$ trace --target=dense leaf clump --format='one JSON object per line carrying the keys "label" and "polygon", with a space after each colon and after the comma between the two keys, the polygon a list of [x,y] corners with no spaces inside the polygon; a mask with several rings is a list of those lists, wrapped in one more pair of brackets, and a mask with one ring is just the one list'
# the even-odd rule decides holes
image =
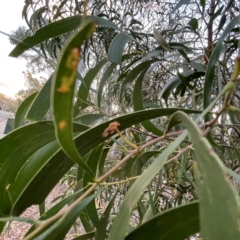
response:
{"label": "dense leaf clump", "polygon": [[[45,64],[52,73],[40,91],[33,93],[24,100],[18,109],[15,118],[15,129],[0,141],[2,151],[0,159],[0,230],[4,228],[5,223],[14,220],[28,222],[33,225],[23,239],[63,239],[68,235],[69,239],[108,239],[112,240],[149,239],[240,239],[239,216],[239,181],[240,157],[239,146],[240,126],[239,109],[240,91],[238,82],[240,70],[239,28],[240,24],[239,8],[236,1],[193,1],[189,0],[171,1],[82,1],[63,0],[59,1],[25,1],[23,15],[29,28],[28,33],[13,49],[9,56],[17,57],[30,51],[41,59],[36,66],[40,68]],[[44,201],[58,181],[66,181],[69,189],[49,211],[44,211]],[[18,216],[32,204],[39,204],[42,216],[38,220],[26,219]],[[78,232],[79,220],[86,233]],[[23,36],[22,28],[15,32],[15,36]],[[68,233],[72,226],[75,232],[74,236]]]}

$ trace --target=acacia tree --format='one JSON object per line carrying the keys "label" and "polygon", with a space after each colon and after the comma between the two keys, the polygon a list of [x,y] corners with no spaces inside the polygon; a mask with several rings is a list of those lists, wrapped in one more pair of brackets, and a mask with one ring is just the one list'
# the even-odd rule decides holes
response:
{"label": "acacia tree", "polygon": [[[240,234],[238,214],[239,168],[239,87],[237,82],[240,70],[240,55],[238,47],[239,25],[239,9],[234,0],[222,2],[212,0],[206,1],[91,1],[83,2],[64,0],[58,1],[25,1],[23,14],[33,35],[26,38],[14,48],[10,55],[17,57],[29,49],[38,46],[46,60],[58,58],[55,71],[38,94],[31,95],[19,107],[15,122],[16,129],[0,141],[3,154],[1,158],[0,191],[1,197],[0,210],[2,222],[13,220],[28,221],[34,225],[23,239],[63,239],[79,217],[86,232],[83,236],[77,236],[71,239],[93,238],[98,239],[185,239],[200,233],[203,239],[238,239]],[[52,188],[69,171],[74,174],[74,189],[50,210],[44,213],[43,203]],[[40,204],[40,220],[17,218],[31,204]],[[42,121],[49,108],[51,108],[53,121]],[[23,126],[25,117],[34,123]],[[68,208],[59,212],[67,204]]]}

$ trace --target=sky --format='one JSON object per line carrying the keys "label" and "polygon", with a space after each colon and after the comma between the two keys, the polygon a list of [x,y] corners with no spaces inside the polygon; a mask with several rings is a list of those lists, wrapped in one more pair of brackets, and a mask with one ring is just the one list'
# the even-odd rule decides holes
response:
{"label": "sky", "polygon": [[[10,97],[14,97],[19,90],[24,88],[24,75],[21,73],[26,70],[26,61],[22,59],[17,58],[8,57],[8,55],[15,46],[9,43],[8,37],[0,33],[0,92]],[[1,5],[0,12],[0,30],[9,34],[14,30],[18,28],[19,25],[24,25],[26,26],[25,22],[22,18],[22,9],[24,5],[24,0],[0,0]]]}

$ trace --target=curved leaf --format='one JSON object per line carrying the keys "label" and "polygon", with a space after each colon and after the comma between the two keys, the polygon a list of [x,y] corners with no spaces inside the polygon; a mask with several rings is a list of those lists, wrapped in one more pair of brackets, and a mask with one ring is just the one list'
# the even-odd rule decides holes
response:
{"label": "curved leaf", "polygon": [[74,122],[78,122],[84,124],[89,125],[101,118],[102,118],[106,115],[102,114],[83,114],[85,115],[78,116],[73,119]]}
{"label": "curved leaf", "polygon": [[136,229],[127,236],[126,236],[125,240],[143,240],[147,239],[156,240],[170,240],[168,239],[180,240],[185,239],[190,236],[199,232],[200,228],[199,219],[199,202],[191,202],[193,203],[186,204],[182,206],[174,208],[159,214],[153,218]]}
{"label": "curved leaf", "polygon": [[51,76],[39,92],[29,108],[26,118],[33,121],[39,121],[43,120],[43,119],[50,107],[50,93],[52,81],[52,76]]}
{"label": "curved leaf", "polygon": [[118,192],[117,190],[115,194],[112,198],[103,214],[101,219],[97,227],[97,229],[95,235],[95,240],[105,240],[106,238],[107,226],[108,226],[110,214],[116,197]]}
{"label": "curved leaf", "polygon": [[[0,213],[7,215],[11,212],[12,206],[10,199],[9,193],[6,188],[10,184],[14,182],[15,188],[13,185],[11,189],[17,189],[20,179],[26,178],[25,169],[31,171],[31,165],[34,166],[34,162],[30,161],[25,167],[24,165],[35,152],[40,156],[39,163],[43,162],[33,173],[34,178],[32,180],[31,173],[26,180],[27,188],[23,189],[20,196],[16,196],[17,201],[14,206],[14,213],[17,214],[21,213],[24,209],[34,204],[41,204],[51,190],[63,176],[74,164],[60,149],[54,156],[50,155],[50,159],[44,159],[49,154],[45,151],[48,147],[47,144],[55,140],[53,123],[49,122],[40,122],[25,126],[14,131],[0,140],[0,146],[3,150],[0,160],[0,195],[1,199],[0,204]],[[103,131],[108,127],[111,122],[116,121],[122,125],[118,129],[123,130],[133,125],[150,119],[173,114],[175,112],[179,110],[178,108],[174,109],[168,108],[170,109],[158,109],[139,111],[116,118],[101,124],[91,129],[85,130],[89,127],[78,124],[74,124],[74,131],[77,132],[86,131],[83,133],[75,136],[75,143],[78,149],[79,153],[83,156],[106,140],[102,135]],[[187,109],[181,109],[189,114],[192,113],[199,113],[202,111]],[[7,169],[12,169],[10,174],[2,169],[3,163]],[[23,154],[19,158],[19,150]],[[23,144],[23,139],[27,139],[26,143]],[[18,176],[17,181],[14,181],[17,175]],[[41,156],[41,151],[46,154],[42,155]],[[17,157],[18,162],[14,161]],[[41,148],[46,146],[45,150]],[[34,155],[31,159],[35,159]]]}
{"label": "curved leaf", "polygon": [[183,5],[189,4],[191,1],[192,0],[180,0],[173,10],[172,10],[171,14],[172,13],[182,6]]}
{"label": "curved leaf", "polygon": [[197,180],[197,189],[199,194],[200,204],[200,212],[201,234],[204,239],[240,239],[238,210],[238,202],[236,193],[227,179],[223,169],[221,161],[218,157],[212,150],[212,148],[205,138],[201,137],[199,128],[184,112],[176,112],[172,117],[174,121],[175,118],[180,119],[185,125],[188,131],[195,150],[196,157],[201,173],[201,181],[196,170],[195,173]]}
{"label": "curved leaf", "polygon": [[[185,131],[161,153],[143,174],[136,180],[127,193],[120,208],[119,212],[114,221],[110,234],[110,240],[119,239],[119,240],[124,239],[125,235],[126,234],[131,213],[133,209],[142,195],[143,192],[148,185],[151,180],[157,175],[162,167],[163,167],[164,163],[168,157],[187,135],[187,132]],[[196,120],[197,122],[204,117],[207,112],[211,110],[224,93],[224,89],[215,100],[200,114]],[[118,228],[121,223],[121,229]]]}
{"label": "curved leaf", "polygon": [[[141,110],[145,109],[144,108],[142,100],[142,82],[144,79],[147,69],[140,74],[140,75],[136,81],[133,92],[133,98],[132,98],[134,110],[136,111]],[[156,135],[162,135],[163,133],[161,130],[150,121],[145,121],[140,124],[144,127],[144,128],[150,132],[151,132]]]}
{"label": "curved leaf", "polygon": [[[229,24],[228,24],[223,33],[219,39],[209,60],[208,65],[206,71],[204,86],[204,100],[203,104],[204,110],[211,102],[211,96],[212,86],[214,78],[215,66],[220,56],[224,38],[229,34],[234,27],[235,25],[239,23],[239,16],[238,16],[234,18],[233,18]],[[207,119],[209,119],[208,115],[206,115]]]}
{"label": "curved leaf", "polygon": [[[55,145],[50,148],[48,144],[56,140],[54,132],[54,127],[52,122],[37,122],[39,123],[30,124],[16,130],[5,136],[4,138],[0,139],[0,144],[2,151],[0,161],[0,187],[1,191],[0,194],[1,199],[0,204],[0,214],[4,214],[8,215],[12,210],[13,204],[18,210],[15,212],[21,212],[24,208],[25,204],[28,208],[29,204],[35,201],[34,194],[41,194],[41,192],[35,193],[33,188],[30,194],[31,197],[26,198],[22,203],[24,206],[16,207],[16,203],[25,191],[26,187],[31,184],[33,178],[42,168],[45,164],[46,160],[45,157],[51,157],[51,153],[54,154]],[[87,126],[79,124],[74,124],[74,132],[80,132],[89,128]],[[48,172],[57,166],[50,165],[50,169],[44,173],[42,177],[47,176],[51,177]],[[54,187],[51,182],[48,187]],[[40,202],[36,202],[40,204],[43,200],[39,198]],[[58,160],[59,168],[61,165]],[[49,152],[45,151],[49,148]],[[22,155],[18,155],[20,151]],[[38,186],[39,182],[34,186]]]}
{"label": "curved leaf", "polygon": [[[77,15],[79,16],[74,16],[70,17],[51,23],[44,27],[40,29],[32,36],[26,38],[13,49],[9,55],[9,56],[13,57],[17,57],[19,56],[27,50],[51,38],[56,37],[62,34],[66,33],[75,29],[79,26],[82,20],[82,15]],[[119,30],[119,28],[113,23],[105,19],[95,16],[87,16],[87,19],[94,21],[97,25],[114,28],[114,29]]]}
{"label": "curved leaf", "polygon": [[121,86],[120,97],[120,103],[122,100],[123,92],[125,91],[127,84],[131,83],[141,72],[150,66],[153,62],[158,61],[155,59],[153,60],[149,60],[141,63],[135,67],[129,72],[127,76],[124,80]]}
{"label": "curved leaf", "polygon": [[159,44],[166,50],[170,52],[172,51],[169,45],[161,35],[156,29],[153,29],[153,31],[154,37]]}
{"label": "curved leaf", "polygon": [[65,46],[64,51],[58,64],[57,68],[53,77],[52,90],[52,106],[54,113],[54,122],[56,130],[56,136],[59,143],[62,147],[65,152],[73,161],[77,163],[83,168],[87,171],[93,176],[91,169],[89,168],[78,153],[75,145],[73,140],[72,127],[72,123],[73,113],[72,109],[74,97],[75,84],[76,80],[77,68],[80,52],[79,48],[86,39],[94,32],[95,26],[92,22],[86,21],[80,27],[81,30],[76,32],[75,33]]}
{"label": "curved leaf", "polygon": [[185,72],[180,75],[183,76],[181,80],[180,76],[175,76],[173,77],[164,85],[160,94],[160,98],[163,98],[167,104],[167,102],[168,98],[173,90],[174,89],[184,80],[184,76],[186,80],[184,81],[187,81],[182,83],[185,85],[189,84],[187,83],[189,82],[204,75],[204,72],[196,72],[192,70]]}
{"label": "curved leaf", "polygon": [[[103,90],[104,86],[108,79],[111,75],[113,71],[113,70],[117,65],[117,63],[112,63],[107,69],[104,73],[100,81],[100,83],[98,87],[97,99],[98,107],[101,107],[101,102]],[[136,53],[132,53],[130,54],[126,54],[122,56],[122,62],[123,62],[137,55]],[[135,63],[136,59],[131,61],[130,66]]]}
{"label": "curved leaf", "polygon": [[142,166],[144,166],[148,161],[148,160],[156,155],[157,155],[161,152],[159,151],[148,151],[146,152],[145,152],[139,156],[140,161],[141,161]]}
{"label": "curved leaf", "polygon": [[[5,138],[0,139],[0,145],[2,150],[1,154],[0,163],[0,200],[0,214],[5,215],[9,214],[11,210],[12,202],[10,199],[10,194],[8,190],[9,186],[15,179],[19,171],[31,155],[39,149],[50,142],[55,140],[53,124],[48,122],[43,122],[45,123],[31,124],[21,128],[17,129],[4,137]],[[18,153],[21,152],[21,155]],[[11,171],[6,171],[9,170],[11,169]],[[15,160],[18,159],[18,161]]]}
{"label": "curved leaf", "polygon": [[104,73],[100,81],[100,83],[98,87],[97,99],[98,107],[101,107],[101,103],[102,93],[104,86],[106,82],[110,76],[112,74],[113,70],[117,65],[116,63],[112,63],[107,69]]}
{"label": "curved leaf", "polygon": [[96,192],[96,193],[85,199],[75,207],[66,215],[63,216],[62,219],[60,219],[62,223],[57,231],[57,234],[54,239],[56,240],[63,239],[77,218],[84,209],[92,202],[101,191]]}
{"label": "curved leaf", "polygon": [[[82,189],[78,191],[67,197],[66,197],[51,208],[40,217],[39,220],[44,220],[49,218],[56,214],[66,205],[70,202],[77,197],[80,197],[82,193]],[[34,230],[34,227],[31,227],[27,233],[24,235],[26,236]]]}
{"label": "curved leaf", "polygon": [[26,115],[31,105],[35,98],[38,93],[36,93],[38,92],[34,93],[25,99],[18,108],[17,113],[16,111],[15,117],[14,128],[17,128],[23,125]]}
{"label": "curved leaf", "polygon": [[[159,172],[168,157],[180,143],[184,140],[188,133],[184,132],[161,153],[149,167],[146,171],[144,171],[140,177],[134,182],[130,189],[127,193],[120,208],[119,212],[114,221],[110,234],[109,240],[117,239],[121,240],[124,239],[125,235],[127,231],[128,223],[131,213],[133,209],[142,195],[143,191],[147,187],[149,183]],[[121,225],[121,228],[118,227]]]}
{"label": "curved leaf", "polygon": [[80,102],[81,106],[81,110],[82,110],[88,106],[87,101],[88,96],[89,94],[89,90],[91,85],[94,80],[94,79],[103,66],[106,64],[107,60],[108,59],[101,59],[103,60],[99,61],[97,65],[93,68],[89,70],[84,78],[84,80],[85,84],[81,84],[81,85],[78,92],[78,102]]}
{"label": "curved leaf", "polygon": [[192,18],[188,23],[188,24],[192,29],[195,33],[198,28],[198,22],[196,18]]}
{"label": "curved leaf", "polygon": [[[98,162],[100,159],[101,154],[104,146],[104,144],[102,144],[100,145],[91,151],[87,160],[87,163],[88,165],[91,169],[92,170],[95,177],[96,179],[96,177]],[[90,219],[94,225],[95,226],[97,226],[99,224],[99,220],[98,215],[96,208],[95,201],[91,201],[86,209],[86,210]],[[85,171],[83,175],[83,187],[89,186],[88,185],[88,183],[92,181],[92,180],[88,173]]]}
{"label": "curved leaf", "polygon": [[94,237],[95,236],[95,232],[89,232],[85,234],[82,234],[82,235],[72,239],[73,240],[86,240]]}
{"label": "curved leaf", "polygon": [[127,42],[131,40],[135,40],[132,37],[124,33],[119,33],[121,34],[116,35],[113,40],[110,46],[108,53],[108,59],[110,62],[119,64],[121,63],[122,55],[124,48]]}
{"label": "curved leaf", "polygon": [[33,238],[36,240],[48,240],[50,239],[55,240],[64,239],[65,236],[79,215],[87,206],[99,193],[100,192],[97,193],[92,195],[83,200],[83,201],[74,207],[71,211],[64,215],[57,221],[53,224],[45,231],[39,233],[37,237]]}

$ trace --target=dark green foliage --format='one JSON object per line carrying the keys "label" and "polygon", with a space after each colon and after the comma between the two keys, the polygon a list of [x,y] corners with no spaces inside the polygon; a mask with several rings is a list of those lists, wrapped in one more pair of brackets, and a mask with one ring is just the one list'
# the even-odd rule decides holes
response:
{"label": "dark green foliage", "polygon": [[[31,49],[37,50],[39,57],[53,68],[53,74],[38,93],[34,93],[24,100],[18,109],[15,119],[15,130],[0,140],[0,226],[1,232],[6,221],[14,220],[32,223],[32,227],[26,235],[25,240],[64,239],[73,225],[76,233],[71,239],[108,239],[112,240],[149,239],[186,239],[201,237],[205,239],[240,239],[239,222],[239,136],[239,85],[240,59],[239,53],[238,36],[239,14],[234,2],[223,3],[212,1],[195,1],[184,0],[172,2],[150,1],[90,1],[86,3],[77,1],[62,0],[58,1],[25,1],[23,14],[32,34],[16,46],[10,55],[16,57]],[[50,191],[61,179],[67,182],[71,190],[58,197],[60,201],[37,220],[16,217],[33,204],[42,205]],[[51,121],[43,121],[47,112],[52,112]],[[77,227],[80,221],[86,233],[80,233]]]}

